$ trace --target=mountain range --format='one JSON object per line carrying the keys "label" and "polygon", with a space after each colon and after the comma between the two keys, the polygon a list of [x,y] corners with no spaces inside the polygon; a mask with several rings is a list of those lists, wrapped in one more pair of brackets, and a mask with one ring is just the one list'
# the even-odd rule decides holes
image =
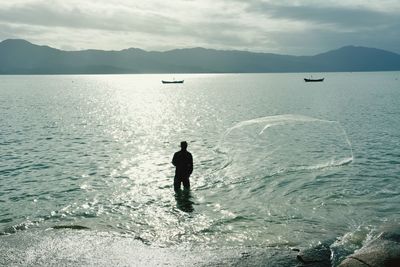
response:
{"label": "mountain range", "polygon": [[400,70],[400,55],[392,52],[373,48],[351,46],[347,46],[334,50],[312,56],[296,56],[267,53],[260,53],[241,51],[230,51],[200,48],[177,49],[163,52],[150,51],[134,48],[125,49],[120,51],[87,50],[77,51],[65,51],[45,46],[36,45],[24,40],[16,39],[10,39],[0,42],[0,74],[101,74],[134,73],[256,73],[279,72],[329,72],[352,71],[391,71]]}

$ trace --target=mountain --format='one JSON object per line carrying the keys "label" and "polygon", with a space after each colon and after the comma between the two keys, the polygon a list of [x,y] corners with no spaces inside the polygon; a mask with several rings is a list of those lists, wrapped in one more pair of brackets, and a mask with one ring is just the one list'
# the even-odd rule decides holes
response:
{"label": "mountain", "polygon": [[199,48],[179,49],[162,52],[151,52],[135,48],[131,48],[119,51],[85,50],[79,51],[64,51],[45,46],[39,46],[24,40],[11,39],[0,42],[0,74],[94,74],[137,73],[252,73],[275,72],[320,72],[343,71],[379,71],[400,70],[400,54],[372,48],[349,46],[313,56],[295,56],[266,53],[257,53],[241,51],[228,51]]}

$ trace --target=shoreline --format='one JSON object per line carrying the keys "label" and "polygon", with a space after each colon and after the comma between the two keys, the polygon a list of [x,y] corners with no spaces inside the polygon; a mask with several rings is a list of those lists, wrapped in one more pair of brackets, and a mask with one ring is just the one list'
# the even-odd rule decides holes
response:
{"label": "shoreline", "polygon": [[221,248],[215,249],[204,247],[191,247],[187,248],[179,247],[154,247],[146,244],[141,240],[130,237],[117,236],[110,233],[93,231],[83,228],[71,228],[67,227],[28,231],[19,231],[13,234],[0,236],[1,245],[0,250],[0,266],[141,266],[202,266],[206,267],[217,266],[254,266],[285,267],[298,266],[321,267],[330,266],[349,267],[364,266],[356,264],[372,262],[372,265],[365,266],[387,266],[384,262],[400,263],[400,225],[382,226],[375,237],[365,242],[361,248],[346,254],[351,254],[336,260],[332,258],[332,246],[336,240],[329,240],[311,248],[293,248],[253,247]]}
{"label": "shoreline", "polygon": [[[197,247],[189,248],[174,247],[170,248],[153,247],[144,243],[140,240],[130,237],[116,236],[110,233],[79,229],[65,228],[61,229],[53,229],[29,231],[20,231],[13,234],[0,236],[1,245],[0,250],[0,266],[11,266],[127,266],[226,266],[230,265],[239,266],[257,265],[257,263],[269,261],[274,266],[281,266],[283,259],[291,264],[296,262],[297,251],[288,249],[236,248],[216,249],[209,249]],[[280,260],[274,264],[275,258]]]}

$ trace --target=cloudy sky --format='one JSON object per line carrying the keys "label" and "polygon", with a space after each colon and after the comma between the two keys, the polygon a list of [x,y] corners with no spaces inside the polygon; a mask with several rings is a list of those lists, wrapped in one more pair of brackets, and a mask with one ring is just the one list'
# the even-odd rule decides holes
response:
{"label": "cloudy sky", "polygon": [[348,45],[359,45],[384,49],[400,53],[400,0],[241,0],[75,0],[0,0],[0,40],[15,38],[25,39],[33,43],[46,45],[66,50],[94,49],[117,50],[134,47],[150,50],[165,50],[188,47],[203,47],[221,49],[230,49],[300,55],[311,55]]}

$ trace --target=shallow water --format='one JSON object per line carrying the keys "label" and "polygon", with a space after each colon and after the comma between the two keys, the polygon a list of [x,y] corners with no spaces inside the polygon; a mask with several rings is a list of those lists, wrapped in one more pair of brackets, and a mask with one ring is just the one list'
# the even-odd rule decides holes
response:
{"label": "shallow water", "polygon": [[[188,246],[217,247],[284,247],[313,245],[325,239],[343,237],[339,246],[360,245],[367,237],[369,232],[383,223],[399,221],[400,187],[400,72],[383,72],[379,73],[327,73],[323,83],[303,83],[304,74],[218,74],[174,75],[185,80],[184,84],[163,85],[160,81],[170,75],[4,76],[0,76],[0,233],[11,234],[20,231],[35,231],[56,226],[73,225],[135,238],[152,245],[165,247]],[[187,140],[194,159],[195,170],[191,178],[192,188],[190,194],[175,195],[172,186],[174,168],[170,162],[181,140]]]}

